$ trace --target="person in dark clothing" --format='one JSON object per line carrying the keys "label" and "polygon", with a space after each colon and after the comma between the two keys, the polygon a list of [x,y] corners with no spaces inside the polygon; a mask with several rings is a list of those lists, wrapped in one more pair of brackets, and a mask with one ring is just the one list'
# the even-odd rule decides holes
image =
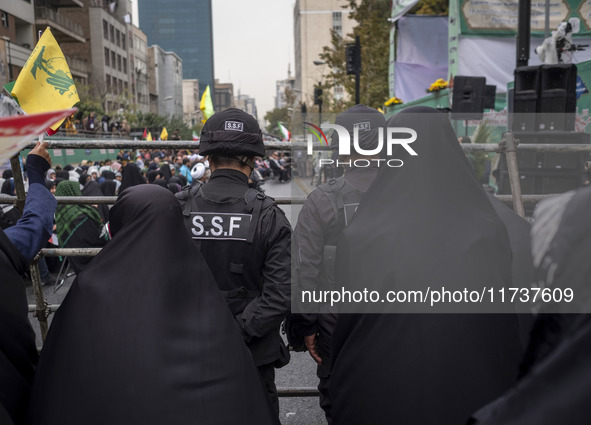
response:
{"label": "person in dark clothing", "polygon": [[27,266],[50,236],[53,224],[53,216],[56,206],[56,200],[45,186],[45,173],[50,167],[51,159],[47,151],[48,143],[37,144],[28,155],[26,163],[29,180],[29,189],[22,217],[15,225],[4,231],[0,230],[0,267],[1,271],[0,290],[0,424],[24,424],[35,367],[38,358],[35,342],[35,335],[28,319],[28,308],[24,282],[21,277]]}
{"label": "person in dark clothing", "polygon": [[266,425],[279,425],[258,377],[254,363],[228,310],[204,258],[186,233],[179,204],[170,192],[154,185],[139,185],[124,190],[111,210],[110,231],[113,239],[76,279],[53,320],[39,360],[31,395],[27,424],[93,425],[106,424],[118,425],[129,424],[158,425],[167,423],[184,424],[204,423]]}
{"label": "person in dark clothing", "polygon": [[[377,175],[378,168],[374,166],[364,168],[348,167],[345,176],[331,180],[310,193],[300,212],[297,225],[294,232],[300,256],[298,290],[333,290],[337,288],[334,276],[336,245],[342,231],[352,219],[356,209],[368,189]],[[329,391],[330,364],[330,340],[336,321],[335,309],[328,305],[315,304],[304,306],[308,314],[291,314],[290,319],[293,339],[303,339],[306,348],[318,365],[317,374],[319,378],[320,404],[326,415],[329,425],[332,421]],[[352,142],[355,128],[364,123],[363,130],[359,130],[360,146],[365,150],[377,148],[379,133],[383,131],[386,123],[384,116],[376,110],[363,105],[356,105],[338,116],[335,123],[344,127],[349,132]],[[338,135],[335,131],[331,143],[333,149],[338,148]],[[341,158],[342,162],[358,158],[349,156]]]}
{"label": "person in dark clothing", "polygon": [[[17,221],[21,218],[21,214],[14,204],[5,204],[0,207],[0,228],[5,229],[15,225]],[[1,193],[7,195],[11,196],[15,196],[14,179],[11,177],[3,182],[1,189]]]}
{"label": "person in dark clothing", "polygon": [[287,168],[280,163],[279,160],[278,152],[273,152],[269,159],[269,164],[274,175],[278,176],[279,180],[281,183],[289,181],[290,177]]}
{"label": "person in dark clothing", "polygon": [[[97,209],[89,205],[63,204],[58,207],[56,213],[56,232],[60,247],[67,248],[82,248],[101,247],[105,245],[106,241],[103,231],[103,224]],[[63,181],[58,184],[55,195],[58,196],[82,196],[78,182],[70,181]],[[94,258],[90,256],[71,256],[68,260],[77,274]]]}
{"label": "person in dark clothing", "polygon": [[535,269],[535,281],[543,288],[559,291],[571,290],[574,295],[571,303],[549,303],[543,305],[536,319],[528,348],[521,365],[519,383],[495,401],[477,411],[472,417],[470,424],[487,425],[513,424],[526,425],[551,425],[558,424],[581,425],[589,423],[591,412],[591,364],[588,359],[591,355],[591,287],[590,283],[591,267],[588,254],[591,250],[591,220],[588,212],[591,207],[591,188],[587,187],[544,200],[536,207],[532,232],[532,244]]}
{"label": "person in dark clothing", "polygon": [[[96,180],[88,179],[84,185],[83,189],[81,190],[82,196],[86,196],[99,197],[104,195]],[[109,218],[109,208],[107,204],[98,204],[94,207],[96,207],[103,222],[104,223],[108,222]]]}
{"label": "person in dark clothing", "polygon": [[163,179],[168,183],[169,179],[172,178],[171,168],[170,168],[169,164],[165,163],[164,163],[160,166],[159,170],[161,174]]}
{"label": "person in dark clothing", "polygon": [[139,169],[135,163],[129,163],[125,165],[122,171],[122,178],[121,185],[118,192],[121,192],[127,188],[133,186],[146,183],[145,179],[143,178]]}
{"label": "person in dark clothing", "polygon": [[116,184],[114,180],[105,180],[104,182],[100,184],[100,189],[103,196],[116,196],[117,185]]}
{"label": "person in dark clothing", "polygon": [[275,368],[284,366],[289,360],[289,353],[279,333],[279,328],[290,309],[291,269],[291,228],[284,214],[270,198],[248,186],[248,178],[254,166],[254,157],[264,155],[264,146],[260,129],[256,120],[244,111],[232,108],[213,115],[203,126],[200,141],[200,154],[208,156],[213,172],[207,184],[188,187],[176,195],[181,203],[187,229],[195,241],[213,272],[219,288],[224,296],[249,349],[277,413],[279,408],[275,383]]}
{"label": "person in dark clothing", "polygon": [[[337,282],[349,291],[361,290],[376,291],[384,297],[390,291],[425,291],[427,287],[451,290],[481,291],[485,284],[494,289],[511,286],[511,249],[507,232],[478,181],[474,177],[469,164],[458,143],[447,115],[425,107],[413,107],[402,111],[387,122],[388,128],[411,128],[418,135],[412,146],[397,144],[386,158],[396,158],[404,164],[395,168],[383,167],[358,208],[353,221],[343,232],[337,248]],[[517,316],[510,306],[486,305],[500,314],[476,313],[484,310],[484,304],[444,305],[437,309],[418,303],[380,303],[339,304],[339,312],[358,313],[338,316],[331,347],[332,366],[330,388],[333,405],[333,421],[339,425],[396,423],[429,425],[465,423],[475,409],[500,395],[515,382],[522,349]]]}

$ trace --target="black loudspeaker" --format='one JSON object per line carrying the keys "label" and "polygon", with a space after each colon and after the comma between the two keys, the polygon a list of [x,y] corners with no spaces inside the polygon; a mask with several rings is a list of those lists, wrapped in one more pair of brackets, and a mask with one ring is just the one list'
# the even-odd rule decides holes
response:
{"label": "black loudspeaker", "polygon": [[[560,193],[580,187],[585,182],[585,163],[588,157],[588,153],[574,152],[563,153],[551,152],[520,152],[518,148],[517,160],[520,177],[522,194],[551,194]],[[590,144],[590,135],[585,133],[549,131],[539,131],[537,132],[525,132],[516,134],[520,145],[529,144]],[[511,190],[505,155],[502,155],[499,163],[497,181],[499,194],[510,194]]]}
{"label": "black loudspeaker", "polygon": [[555,65],[545,65],[541,66],[540,103],[538,122],[538,130],[557,131],[574,131],[575,124],[576,102],[576,87],[577,69],[575,64],[557,64]]}
{"label": "black loudspeaker", "polygon": [[486,82],[486,77],[478,77],[456,76],[453,81],[452,111],[452,119],[458,120],[481,119],[484,111],[484,98]]}
{"label": "black loudspeaker", "polygon": [[513,108],[513,112],[511,130],[514,132],[533,131],[537,130],[536,123],[536,114],[539,110],[540,72],[540,66],[517,67],[514,72],[515,81],[514,90]]}
{"label": "black loudspeaker", "polygon": [[495,107],[496,93],[496,86],[494,85],[486,85],[485,88],[484,100],[483,105],[484,109],[494,109]]}

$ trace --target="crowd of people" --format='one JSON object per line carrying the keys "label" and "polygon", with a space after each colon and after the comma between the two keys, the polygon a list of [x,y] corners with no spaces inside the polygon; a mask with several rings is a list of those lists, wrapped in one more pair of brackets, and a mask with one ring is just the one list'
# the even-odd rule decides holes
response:
{"label": "crowd of people", "polygon": [[[294,231],[274,200],[257,189],[253,173],[287,182],[294,166],[287,155],[272,152],[267,160],[259,124],[245,112],[233,108],[213,115],[203,127],[199,152],[148,150],[119,153],[116,161],[51,169],[47,145],[38,145],[26,159],[30,190],[21,219],[0,233],[0,266],[4,277],[0,290],[0,420],[10,424],[37,424],[216,423],[279,424],[275,369],[287,365],[291,357],[279,333],[282,321],[292,348],[308,352],[318,366],[320,404],[330,425],[399,423],[434,424],[587,424],[591,389],[591,330],[586,309],[591,305],[589,247],[591,243],[590,187],[571,192],[539,204],[533,227],[484,191],[461,148],[446,114],[424,107],[409,108],[386,121],[380,112],[360,104],[338,116],[335,122],[357,137],[360,150],[375,151],[383,127],[412,128],[417,132],[416,157],[397,144],[390,155],[405,159],[404,167],[355,167],[317,187],[304,203]],[[547,287],[574,290],[580,310],[570,312],[564,304],[542,306],[536,315],[507,304],[495,313],[452,309],[446,313],[401,310],[393,314],[366,303],[353,312],[321,302],[305,305],[297,297],[301,291],[333,291],[339,288],[411,291],[440,283],[454,290]],[[54,231],[62,246],[102,246],[101,254],[74,265],[77,277],[54,319],[38,360],[27,312],[21,273]],[[113,208],[55,203],[55,196],[118,196]],[[2,187],[13,188],[7,172]]]}

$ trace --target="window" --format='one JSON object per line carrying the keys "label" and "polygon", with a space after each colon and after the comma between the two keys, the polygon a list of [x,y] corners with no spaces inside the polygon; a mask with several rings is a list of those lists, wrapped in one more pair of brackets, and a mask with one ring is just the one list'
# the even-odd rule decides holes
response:
{"label": "window", "polygon": [[110,39],[113,44],[115,42],[114,33],[114,29],[113,25],[110,25]]}
{"label": "window", "polygon": [[119,94],[123,93],[123,82],[120,78],[118,81],[119,92],[118,90]]}
{"label": "window", "polygon": [[122,47],[125,51],[126,49],[126,38],[125,34],[122,34]]}
{"label": "window", "polygon": [[116,68],[116,53],[113,51],[111,51],[111,66],[114,68]]}
{"label": "window", "polygon": [[109,49],[105,47],[104,49],[105,57],[105,66],[110,66],[110,54]]}
{"label": "window", "polygon": [[117,68],[120,72],[122,69],[122,57],[119,55],[117,55]]}
{"label": "window", "polygon": [[333,31],[337,33],[338,35],[342,37],[342,12],[338,11],[339,12],[333,12],[332,15],[332,27]]}
{"label": "window", "polygon": [[121,34],[119,30],[116,30],[116,43],[119,48],[121,46],[121,42],[120,37],[121,39]]}
{"label": "window", "polygon": [[103,33],[104,39],[108,40],[109,35],[108,32],[108,24],[106,20],[103,20]]}
{"label": "window", "polygon": [[2,11],[1,14],[1,18],[2,26],[5,28],[9,28],[9,17],[7,12]]}
{"label": "window", "polygon": [[106,87],[107,91],[110,91],[111,87],[111,79],[110,75],[106,75]]}
{"label": "window", "polygon": [[127,59],[125,58],[123,58],[123,71],[126,75],[127,73]]}
{"label": "window", "polygon": [[128,90],[128,83],[126,82],[124,82],[124,89],[126,93]]}

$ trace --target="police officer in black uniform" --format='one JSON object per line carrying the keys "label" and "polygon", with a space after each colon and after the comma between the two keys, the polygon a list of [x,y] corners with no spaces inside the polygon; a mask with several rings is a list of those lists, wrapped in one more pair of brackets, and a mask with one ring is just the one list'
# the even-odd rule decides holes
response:
{"label": "police officer in black uniform", "polygon": [[[380,131],[384,130],[386,123],[384,116],[376,110],[363,105],[356,105],[338,116],[335,123],[349,131],[352,155],[345,157],[341,156],[339,161],[352,164],[346,167],[344,176],[331,179],[310,193],[299,215],[295,233],[299,254],[299,276],[298,285],[302,291],[332,290],[337,288],[334,277],[335,271],[336,245],[340,234],[352,219],[357,207],[377,175],[378,162],[371,159],[379,159],[379,154],[371,156],[358,155],[353,147],[354,133],[358,131],[359,145],[364,150],[377,149]],[[331,404],[328,392],[331,363],[329,355],[330,340],[336,321],[334,309],[327,305],[306,306],[307,314],[291,314],[286,329],[290,342],[303,338],[305,347],[318,365],[317,374],[320,379],[320,405],[325,412],[327,420],[331,424]],[[338,148],[338,133],[334,131],[331,142],[332,149]],[[354,167],[356,159],[359,166]]]}
{"label": "police officer in black uniform", "polygon": [[210,180],[206,184],[187,187],[176,195],[181,203],[187,229],[202,252],[233,315],[252,354],[262,380],[277,412],[279,407],[275,382],[275,369],[286,365],[289,360],[289,353],[279,334],[280,325],[290,310],[291,270],[291,227],[283,212],[272,199],[254,189],[249,189],[248,180],[254,166],[254,156],[265,156],[265,149],[260,128],[256,120],[250,115],[238,109],[231,108],[215,114],[207,120],[201,132],[200,155],[209,155],[209,161],[212,172]]}

